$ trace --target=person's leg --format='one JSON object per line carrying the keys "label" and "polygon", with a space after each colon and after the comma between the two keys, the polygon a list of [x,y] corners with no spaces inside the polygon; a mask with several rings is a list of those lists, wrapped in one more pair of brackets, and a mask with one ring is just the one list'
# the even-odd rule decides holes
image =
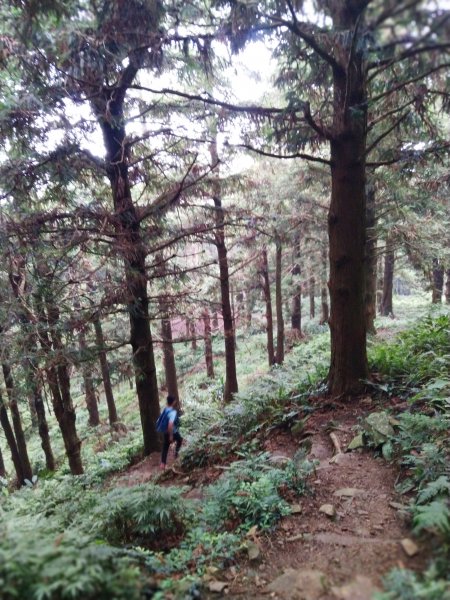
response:
{"label": "person's leg", "polygon": [[165,433],[164,436],[162,451],[161,456],[161,463],[160,467],[164,469],[166,465],[168,452],[170,445],[170,437],[168,433]]}
{"label": "person's leg", "polygon": [[174,433],[173,437],[176,443],[175,454],[175,458],[177,458],[183,441],[183,439],[178,431],[177,433]]}

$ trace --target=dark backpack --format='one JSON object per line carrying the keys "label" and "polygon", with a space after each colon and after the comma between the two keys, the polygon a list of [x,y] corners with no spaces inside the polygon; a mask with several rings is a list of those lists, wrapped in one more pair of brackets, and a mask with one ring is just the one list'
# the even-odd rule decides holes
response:
{"label": "dark backpack", "polygon": [[156,422],[156,428],[157,432],[161,433],[165,433],[168,431],[169,419],[169,412],[170,412],[168,408],[165,408],[158,418]]}

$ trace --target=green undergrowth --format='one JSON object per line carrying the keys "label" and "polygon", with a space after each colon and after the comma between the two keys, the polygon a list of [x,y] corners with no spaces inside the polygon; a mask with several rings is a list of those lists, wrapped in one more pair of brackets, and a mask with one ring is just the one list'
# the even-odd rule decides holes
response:
{"label": "green undergrowth", "polygon": [[260,377],[235,396],[233,402],[221,408],[217,403],[212,403],[212,413],[207,417],[201,409],[197,415],[195,411],[191,411],[191,417],[186,419],[189,446],[182,456],[182,465],[186,470],[228,460],[231,455],[262,448],[264,440],[273,429],[279,428],[289,430],[294,427],[298,430],[306,416],[313,410],[310,403],[311,396],[325,391],[325,379],[328,367],[329,339],[327,334],[319,334],[307,344],[300,344],[293,349],[282,367],[275,366],[265,375]]}
{"label": "green undergrowth", "polygon": [[306,491],[306,479],[315,467],[300,454],[293,460],[277,464],[270,462],[268,454],[255,454],[234,463],[217,482],[207,487],[202,501],[184,499],[185,487],[164,487],[151,483],[129,488],[101,489],[85,478],[56,477],[3,499],[0,509],[0,583],[3,599],[24,598],[40,600],[115,598],[142,598],[145,591],[148,597],[161,597],[169,588],[176,597],[178,591],[188,598],[187,592],[209,567],[220,568],[230,564],[246,547],[246,533],[255,526],[264,531],[274,527],[280,518],[290,513],[290,503]]}
{"label": "green undergrowth", "polygon": [[389,442],[392,447],[392,455],[402,467],[402,477],[397,486],[397,491],[405,496],[413,532],[424,543],[433,549],[433,561],[428,571],[421,575],[405,570],[398,569],[389,574],[385,582],[386,592],[377,596],[381,600],[412,600],[418,598],[429,600],[450,598],[450,574],[448,568],[448,561],[450,557],[450,440],[448,434],[450,423],[450,316],[444,314],[425,317],[390,343],[376,344],[371,351],[372,368],[379,374],[381,380],[374,388],[393,399],[395,404],[399,400],[407,403],[395,417],[393,433]]}
{"label": "green undergrowth", "polygon": [[[27,598],[31,600],[51,600],[112,598],[132,600],[136,598],[195,597],[202,577],[208,570],[226,567],[248,550],[247,532],[256,527],[267,532],[291,511],[290,505],[307,490],[307,479],[315,466],[300,452],[292,460],[274,461],[268,453],[262,451],[262,440],[276,427],[289,429],[300,423],[311,410],[308,401],[311,393],[320,391],[326,368],[327,336],[322,335],[295,348],[283,367],[275,367],[238,395],[230,405],[221,407],[221,381],[207,381],[200,373],[185,387],[183,433],[190,441],[182,463],[191,467],[211,462],[222,464],[222,474],[216,482],[204,488],[202,500],[185,499],[186,488],[152,483],[128,488],[111,488],[111,475],[122,470],[139,457],[142,449],[140,431],[132,426],[122,435],[116,435],[106,427],[95,429],[84,445],[85,474],[74,478],[61,469],[57,474],[39,479],[36,485],[2,497],[0,505],[0,584],[2,599]],[[308,366],[312,353],[316,357],[315,366]]]}

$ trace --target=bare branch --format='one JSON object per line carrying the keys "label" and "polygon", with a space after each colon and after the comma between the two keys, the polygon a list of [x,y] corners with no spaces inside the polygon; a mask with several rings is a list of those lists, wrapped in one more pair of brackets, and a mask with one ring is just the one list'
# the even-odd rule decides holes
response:
{"label": "bare branch", "polygon": [[373,149],[386,137],[395,129],[400,125],[400,123],[406,119],[408,115],[408,112],[405,112],[395,121],[393,125],[380,135],[365,151],[364,156],[368,156]]}
{"label": "bare branch", "polygon": [[296,153],[288,155],[284,154],[284,155],[261,150],[246,144],[236,144],[233,146],[237,147],[244,148],[251,151],[263,156],[271,157],[275,158],[284,159],[301,158],[312,162],[316,162],[330,166],[332,165],[331,161],[322,158],[307,154],[303,153]]}

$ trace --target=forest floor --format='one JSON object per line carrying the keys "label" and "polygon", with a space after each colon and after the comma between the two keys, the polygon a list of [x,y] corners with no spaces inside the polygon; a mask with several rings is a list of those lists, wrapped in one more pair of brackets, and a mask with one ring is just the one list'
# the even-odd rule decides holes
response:
{"label": "forest floor", "polygon": [[[291,433],[273,433],[266,439],[265,448],[276,460],[291,457],[306,438],[311,449],[308,458],[318,461],[315,475],[311,478],[309,491],[294,507],[294,514],[283,518],[276,530],[268,534],[252,531],[249,539],[253,547],[253,560],[243,558],[232,566],[211,576],[206,583],[206,598],[269,598],[299,600],[370,600],[377,589],[381,589],[382,576],[395,567],[423,570],[427,556],[426,548],[415,547],[409,539],[410,530],[402,507],[407,501],[394,490],[399,474],[398,469],[366,449],[344,452],[355,433],[360,418],[377,409],[369,396],[354,404],[331,404],[323,401],[310,418],[301,438],[294,438]],[[158,455],[154,455],[133,466],[117,478],[114,485],[136,485],[157,477],[162,485],[190,485],[187,497],[202,498],[202,486],[218,478],[226,467],[219,465],[184,474],[176,464],[160,476]]]}

